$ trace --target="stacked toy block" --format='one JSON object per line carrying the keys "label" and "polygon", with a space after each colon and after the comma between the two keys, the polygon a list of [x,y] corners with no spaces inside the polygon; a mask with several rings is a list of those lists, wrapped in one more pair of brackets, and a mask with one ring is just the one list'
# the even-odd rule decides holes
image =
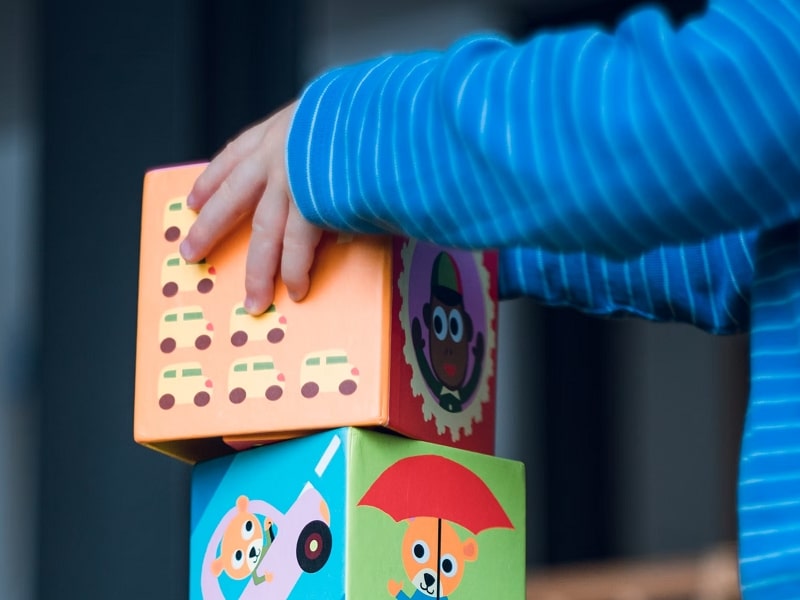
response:
{"label": "stacked toy block", "polygon": [[496,254],[454,250],[400,237],[326,233],[318,249],[307,299],[294,304],[279,283],[270,309],[256,318],[242,309],[245,259],[250,228],[245,222],[201,263],[187,264],[177,249],[196,215],[185,206],[185,198],[204,164],[153,170],[146,175],[143,195],[134,433],[137,442],[196,465],[192,483],[191,598],[437,598],[524,598],[524,472],[522,464],[494,457],[497,267]]}

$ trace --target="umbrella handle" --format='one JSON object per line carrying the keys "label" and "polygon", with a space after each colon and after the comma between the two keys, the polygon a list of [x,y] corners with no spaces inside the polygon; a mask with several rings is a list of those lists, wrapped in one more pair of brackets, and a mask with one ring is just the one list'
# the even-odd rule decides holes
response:
{"label": "umbrella handle", "polygon": [[441,598],[441,550],[442,528],[442,519],[437,517],[437,559],[436,566],[437,570],[436,583],[437,588],[436,592],[436,596],[437,600]]}

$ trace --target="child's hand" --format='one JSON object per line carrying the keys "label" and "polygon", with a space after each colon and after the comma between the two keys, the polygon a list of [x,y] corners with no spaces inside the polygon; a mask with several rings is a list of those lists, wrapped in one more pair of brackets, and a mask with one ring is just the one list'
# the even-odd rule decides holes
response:
{"label": "child's hand", "polygon": [[306,296],[309,288],[309,273],[322,230],[306,221],[299,212],[289,190],[285,162],[285,153],[288,131],[296,106],[295,102],[275,113],[264,121],[247,130],[229,144],[210,163],[196,181],[186,203],[200,214],[179,248],[186,261],[194,262],[203,259],[241,219],[252,217],[252,233],[246,262],[245,307],[251,314],[261,314],[273,301],[275,280],[279,270],[290,297],[297,302]]}

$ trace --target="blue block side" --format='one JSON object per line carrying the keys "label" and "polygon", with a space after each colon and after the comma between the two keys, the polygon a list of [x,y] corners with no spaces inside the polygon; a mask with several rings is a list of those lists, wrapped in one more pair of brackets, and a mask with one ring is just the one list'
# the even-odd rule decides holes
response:
{"label": "blue block side", "polygon": [[[195,467],[192,484],[192,522],[190,546],[190,599],[239,598],[243,599],[264,597],[340,599],[344,589],[346,443],[349,429],[344,428],[277,443],[199,464]],[[244,572],[242,580],[225,570],[215,573],[212,564],[222,556],[222,540],[239,535],[238,517],[242,514],[236,502],[242,495],[247,498],[247,511],[261,527],[268,518],[272,521],[274,540],[258,547],[263,556],[255,568],[256,578]],[[318,548],[330,548],[328,559],[320,561]],[[232,566],[231,558],[226,556],[216,565]],[[315,522],[317,530],[307,528]],[[323,501],[328,513],[320,508]],[[307,556],[300,556],[305,548]]]}

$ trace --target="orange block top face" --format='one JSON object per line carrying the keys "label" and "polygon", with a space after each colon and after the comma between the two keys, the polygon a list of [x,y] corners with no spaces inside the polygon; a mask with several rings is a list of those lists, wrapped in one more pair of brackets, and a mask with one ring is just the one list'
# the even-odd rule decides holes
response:
{"label": "orange block top face", "polygon": [[278,281],[273,306],[257,318],[243,311],[244,271],[250,223],[244,223],[201,263],[189,264],[179,256],[178,246],[197,215],[185,206],[185,198],[204,164],[150,170],[145,177],[142,213],[134,432],[138,442],[158,447],[160,442],[275,432],[304,431],[347,425],[381,425],[388,419],[390,314],[392,295],[392,246],[390,237],[325,234],[318,250],[308,297],[300,303],[291,302],[282,284]]}

